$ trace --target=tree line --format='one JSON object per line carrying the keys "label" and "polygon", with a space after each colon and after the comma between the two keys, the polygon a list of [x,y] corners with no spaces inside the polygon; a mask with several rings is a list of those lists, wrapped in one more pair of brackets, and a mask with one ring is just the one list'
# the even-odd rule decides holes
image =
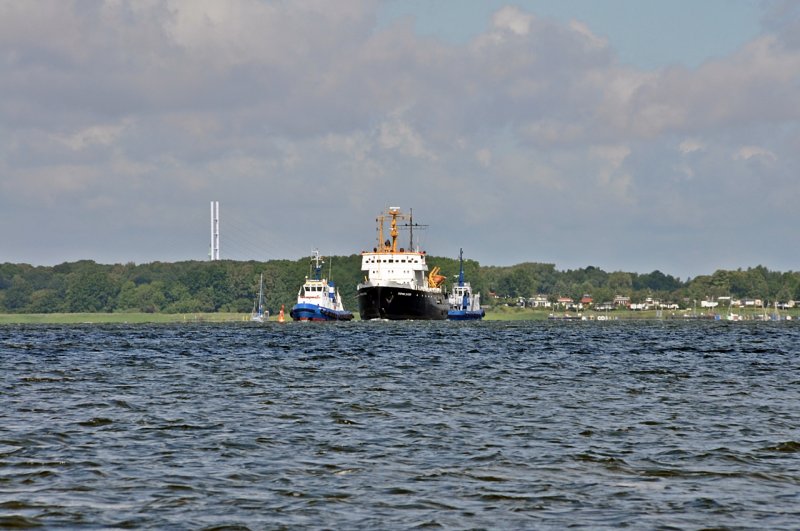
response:
{"label": "tree line", "polygon": [[[297,260],[245,261],[190,261],[170,263],[126,264],[105,265],[86,260],[50,266],[5,263],[0,265],[0,313],[120,312],[125,311],[176,313],[209,312],[248,312],[252,310],[258,288],[259,276],[263,273],[267,307],[274,315],[284,304],[287,312],[295,302],[298,290],[310,271],[310,260],[306,258]],[[646,274],[616,271],[611,273],[592,266],[580,269],[560,271],[552,264],[530,262],[511,266],[480,266],[477,261],[465,260],[465,277],[482,296],[482,303],[491,305],[512,299],[543,294],[554,300],[561,295],[577,299],[587,293],[597,302],[611,301],[617,295],[627,296],[635,303],[650,297],[681,304],[723,296],[785,302],[800,299],[800,272],[776,272],[761,266],[746,269],[722,270],[683,281],[657,270]],[[348,309],[357,310],[356,286],[363,278],[360,255],[327,257],[323,275],[336,282]],[[428,266],[438,265],[447,277],[447,286],[458,280],[459,263],[456,259],[428,256]]]}

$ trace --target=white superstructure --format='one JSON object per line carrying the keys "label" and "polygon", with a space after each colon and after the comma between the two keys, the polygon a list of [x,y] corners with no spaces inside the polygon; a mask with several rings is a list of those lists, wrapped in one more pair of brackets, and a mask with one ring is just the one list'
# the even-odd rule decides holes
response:
{"label": "white superstructure", "polygon": [[391,217],[390,233],[391,239],[383,240],[384,233],[383,229],[386,216],[382,215],[377,218],[378,226],[378,241],[383,242],[380,247],[375,247],[372,252],[362,252],[362,264],[361,269],[365,274],[365,280],[358,285],[358,289],[369,287],[398,287],[436,293],[442,293],[440,285],[445,278],[438,274],[439,268],[435,267],[429,275],[426,260],[426,252],[418,250],[414,251],[398,248],[397,239],[398,234],[397,219],[403,217],[398,207],[391,207],[388,212]]}
{"label": "white superstructure", "polygon": [[426,273],[428,269],[424,252],[385,252],[380,251],[376,252],[362,252],[362,265],[361,269],[365,272],[367,277],[363,283],[359,284],[359,288],[369,286],[388,286],[403,287],[418,290],[436,290],[441,292],[441,288],[437,287],[430,288]]}
{"label": "white superstructure", "polygon": [[464,282],[463,285],[454,285],[450,294],[448,300],[451,309],[457,310],[474,311],[480,310],[480,293],[473,294],[469,282]]}

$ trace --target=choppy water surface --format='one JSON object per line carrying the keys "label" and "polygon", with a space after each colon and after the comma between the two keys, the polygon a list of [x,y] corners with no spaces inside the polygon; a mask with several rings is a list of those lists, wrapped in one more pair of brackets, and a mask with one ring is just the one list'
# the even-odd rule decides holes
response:
{"label": "choppy water surface", "polygon": [[145,528],[382,528],[689,528],[712,527],[797,529],[800,517],[800,323],[539,323],[349,323],[334,324],[70,326],[0,326],[0,527]]}

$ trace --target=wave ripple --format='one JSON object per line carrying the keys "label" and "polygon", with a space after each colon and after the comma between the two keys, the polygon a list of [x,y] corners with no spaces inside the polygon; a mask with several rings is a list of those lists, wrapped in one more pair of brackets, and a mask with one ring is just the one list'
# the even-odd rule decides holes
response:
{"label": "wave ripple", "polygon": [[353,322],[318,326],[241,324],[42,326],[0,327],[0,527],[195,528],[538,528],[589,527],[702,528],[713,527],[795,529],[800,517],[800,393],[799,328],[791,323],[510,323],[415,323]]}

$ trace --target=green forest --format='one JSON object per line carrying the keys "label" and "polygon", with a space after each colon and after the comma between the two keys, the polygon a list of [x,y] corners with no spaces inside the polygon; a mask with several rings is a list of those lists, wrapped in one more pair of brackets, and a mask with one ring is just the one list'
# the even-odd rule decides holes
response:
{"label": "green forest", "polygon": [[[294,303],[299,288],[310,271],[310,262],[308,258],[296,260],[246,261],[189,261],[172,263],[124,264],[104,265],[87,260],[50,266],[5,263],[0,265],[0,313],[146,312],[150,313],[251,312],[258,288],[259,276],[263,272],[266,301],[271,314],[285,304],[287,312]],[[684,281],[656,270],[650,273],[610,272],[591,266],[582,269],[558,271],[553,264],[526,263],[510,266],[482,266],[468,259],[465,263],[465,276],[481,294],[484,305],[504,304],[539,294],[547,295],[552,301],[561,295],[578,299],[585,294],[592,296],[595,302],[610,301],[617,295],[630,297],[632,302],[640,302],[649,296],[689,308],[693,302],[723,296],[758,298],[770,303],[800,299],[800,272],[776,272],[760,266],[732,271],[723,270]],[[327,257],[324,269],[325,277],[333,280],[339,288],[347,308],[356,311],[356,284],[362,279],[360,255]],[[428,256],[429,267],[439,266],[450,284],[458,278],[459,263],[456,259]]]}

